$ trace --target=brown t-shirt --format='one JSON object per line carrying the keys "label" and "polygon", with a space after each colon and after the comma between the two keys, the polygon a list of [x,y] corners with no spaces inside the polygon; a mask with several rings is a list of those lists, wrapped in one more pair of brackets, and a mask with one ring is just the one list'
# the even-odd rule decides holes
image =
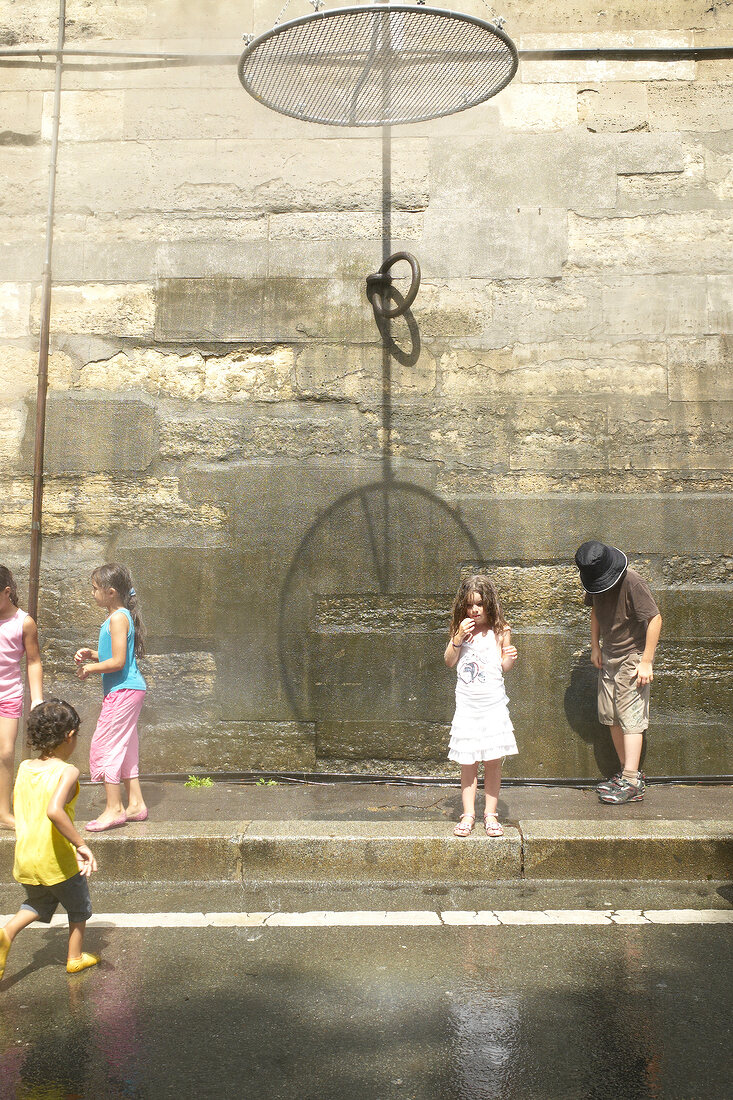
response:
{"label": "brown t-shirt", "polygon": [[608,591],[597,595],[586,593],[585,604],[594,608],[599,625],[604,653],[610,657],[619,657],[635,652],[641,653],[645,649],[647,624],[659,611],[648,585],[638,573],[628,568],[621,581]]}

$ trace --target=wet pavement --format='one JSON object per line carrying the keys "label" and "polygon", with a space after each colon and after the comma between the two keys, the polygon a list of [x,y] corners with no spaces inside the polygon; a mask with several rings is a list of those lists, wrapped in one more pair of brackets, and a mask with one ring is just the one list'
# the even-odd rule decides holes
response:
{"label": "wet pavement", "polygon": [[215,1097],[395,1100],[643,1100],[719,1100],[728,1095],[732,1065],[729,1039],[731,926],[657,927],[562,927],[236,928],[88,929],[86,947],[104,955],[99,969],[68,977],[63,968],[63,930],[28,930],[14,945],[0,992],[0,1095],[4,1098],[120,1098]]}
{"label": "wet pavement", "polygon": [[[149,780],[141,783],[152,821],[278,820],[303,821],[456,821],[461,809],[460,789],[456,786],[377,783],[278,781],[271,785],[217,779],[210,788],[189,789],[181,781]],[[533,818],[548,820],[691,820],[733,820],[733,787],[722,785],[648,785],[645,801],[615,808],[601,804],[593,790],[567,787],[502,786],[499,804],[500,818],[510,823]],[[77,819],[83,822],[96,816],[105,805],[102,787],[83,784],[77,805]],[[482,797],[480,793],[476,804],[482,813]]]}

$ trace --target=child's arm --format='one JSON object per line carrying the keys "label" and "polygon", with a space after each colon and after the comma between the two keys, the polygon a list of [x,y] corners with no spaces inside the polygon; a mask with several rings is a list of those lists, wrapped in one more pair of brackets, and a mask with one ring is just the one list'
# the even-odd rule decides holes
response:
{"label": "child's arm", "polygon": [[647,624],[645,647],[637,671],[637,682],[640,687],[653,682],[653,660],[661,632],[662,622],[661,614],[657,614]]}
{"label": "child's arm", "polygon": [[58,785],[47,806],[47,816],[62,835],[74,845],[80,873],[86,877],[97,870],[97,863],[91,851],[75,827],[65,808],[72,795],[78,781],[79,775],[78,768],[68,764],[61,775]]}
{"label": "child's arm", "polygon": [[23,640],[26,656],[26,668],[31,700],[31,709],[43,701],[42,672],[42,664],[39,645],[37,626],[32,617],[26,615],[23,626]]}
{"label": "child's arm", "polygon": [[501,663],[502,671],[505,672],[512,668],[517,659],[518,655],[517,649],[511,643],[511,630],[508,626],[503,633],[501,647]]}
{"label": "child's arm", "polygon": [[444,657],[445,663],[449,668],[453,668],[458,662],[460,655],[460,650],[463,642],[472,638],[475,627],[473,620],[467,616],[461,623],[455,635],[450,638],[445,650]]}
{"label": "child's arm", "polygon": [[127,639],[129,627],[127,616],[116,612],[111,617],[109,622],[111,639],[112,657],[100,662],[97,655],[97,661],[84,663],[77,670],[77,677],[83,680],[91,673],[99,673],[119,671],[125,666],[127,651]]}
{"label": "child's arm", "polygon": [[77,650],[74,656],[74,660],[77,665],[81,665],[86,661],[92,660],[97,661],[99,660],[98,651],[92,649],[88,647],[84,647]]}
{"label": "child's arm", "polygon": [[591,662],[594,667],[601,670],[602,664],[602,654],[600,646],[600,626],[594,608],[591,608],[590,628],[591,630]]}

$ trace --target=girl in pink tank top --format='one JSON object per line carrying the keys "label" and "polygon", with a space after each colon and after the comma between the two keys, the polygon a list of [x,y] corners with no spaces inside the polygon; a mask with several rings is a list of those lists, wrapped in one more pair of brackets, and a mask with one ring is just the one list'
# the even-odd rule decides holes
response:
{"label": "girl in pink tank top", "polygon": [[42,668],[36,623],[33,619],[18,607],[17,589],[11,572],[7,567],[0,565],[0,828],[14,829],[14,820],[11,810],[11,797],[15,749],[19,722],[22,712],[24,686],[20,661],[25,656],[32,708],[43,700],[42,685]]}

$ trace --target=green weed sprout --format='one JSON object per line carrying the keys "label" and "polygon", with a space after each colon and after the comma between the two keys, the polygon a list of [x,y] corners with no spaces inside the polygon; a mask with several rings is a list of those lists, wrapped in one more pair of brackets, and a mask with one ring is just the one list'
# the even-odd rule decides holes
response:
{"label": "green weed sprout", "polygon": [[213,780],[207,776],[201,776],[189,775],[187,780],[184,785],[187,788],[207,788],[213,786]]}

